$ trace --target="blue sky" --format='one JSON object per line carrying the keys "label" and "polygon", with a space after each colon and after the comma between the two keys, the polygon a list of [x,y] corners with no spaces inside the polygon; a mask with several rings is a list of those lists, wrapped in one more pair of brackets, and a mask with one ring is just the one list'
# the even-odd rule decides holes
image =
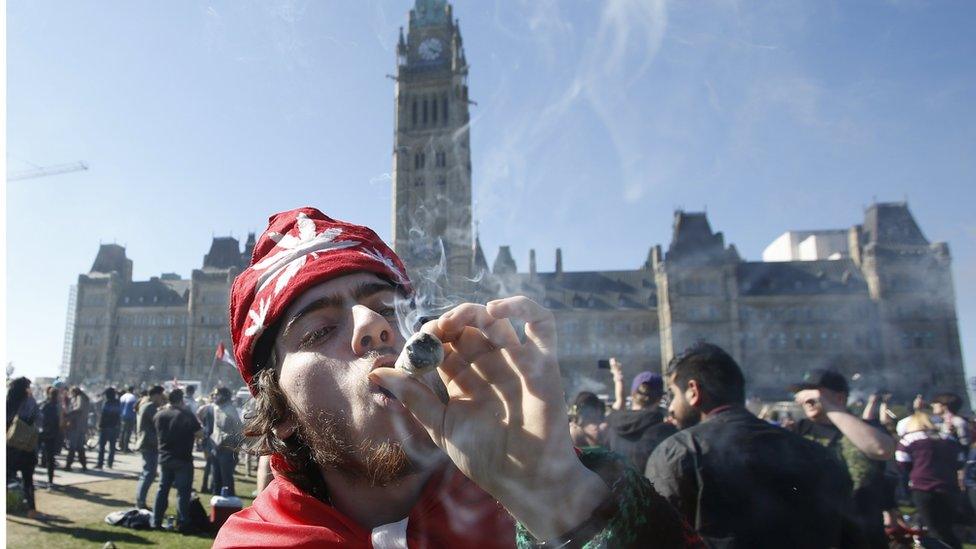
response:
{"label": "blue sky", "polygon": [[[765,245],[788,229],[846,228],[861,221],[868,203],[906,199],[928,239],[950,243],[964,352],[976,349],[976,111],[976,36],[972,30],[976,4],[917,1],[804,2],[500,1],[456,1],[470,70],[475,215],[491,262],[499,245],[510,245],[520,268],[526,268],[529,248],[537,249],[540,269],[552,270],[555,247],[562,247],[566,269],[637,268],[653,244],[668,244],[673,209],[707,210],[712,224],[748,259],[758,260]],[[212,236],[260,231],[270,213],[307,204],[390,235],[390,177],[392,144],[394,44],[412,1],[69,2],[10,0],[7,5],[7,170],[85,160],[92,168],[81,172],[7,184],[7,355],[21,374],[54,375],[60,365],[68,288],[92,263],[100,241],[125,244],[138,280],[169,270],[187,275],[201,263]]]}

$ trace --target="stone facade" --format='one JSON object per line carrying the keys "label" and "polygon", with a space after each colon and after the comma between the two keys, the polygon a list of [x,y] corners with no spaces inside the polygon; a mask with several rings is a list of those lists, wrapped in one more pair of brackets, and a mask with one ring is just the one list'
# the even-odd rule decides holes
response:
{"label": "stone facade", "polygon": [[[457,20],[445,0],[416,0],[406,37],[402,31],[397,50],[393,160],[393,246],[405,263],[419,292],[417,303],[432,315],[461,300],[479,302],[520,293],[533,298],[555,312],[558,334],[558,351],[568,397],[581,390],[610,393],[610,375],[597,369],[597,360],[615,356],[623,362],[628,379],[641,370],[661,370],[674,355],[700,339],[726,348],[745,369],[749,392],[770,400],[787,397],[785,388],[812,368],[833,366],[848,374],[856,391],[891,390],[905,399],[918,392],[950,390],[966,396],[948,245],[928,242],[905,204],[874,204],[865,211],[863,222],[846,230],[847,248],[836,251],[838,230],[790,235],[788,257],[815,257],[812,261],[747,262],[712,229],[704,213],[676,212],[669,247],[653,246],[644,263],[631,270],[565,272],[559,249],[553,272],[538,272],[534,252],[530,252],[528,272],[519,272],[508,246],[502,246],[490,268],[471,223],[472,190],[466,61]],[[255,241],[251,234],[242,252],[235,238],[215,238],[201,268],[193,271],[189,281],[173,274],[132,282],[132,263],[119,245],[102,245],[90,272],[79,276],[68,317],[65,356],[72,380],[95,379],[130,382],[177,377],[207,380],[219,341],[230,347],[227,299],[231,281],[247,262]],[[236,372],[218,363],[212,379],[239,384]],[[800,249],[811,235],[831,240],[823,254],[817,241],[811,256]]]}
{"label": "stone facade", "polygon": [[448,275],[448,285],[461,288],[471,274],[472,256],[471,170],[469,126],[468,69],[457,20],[453,19],[451,6],[443,0],[420,0],[410,12],[408,33],[405,38],[402,27],[396,53],[394,138],[392,179],[393,191],[393,248],[406,263],[411,279]]}
{"label": "stone facade", "polygon": [[[629,377],[646,369],[661,369],[677,353],[699,340],[714,342],[731,352],[746,371],[750,393],[767,398],[787,397],[785,388],[811,368],[835,366],[851,377],[854,390],[891,390],[902,397],[944,389],[966,395],[947,245],[928,243],[905,204],[874,204],[866,211],[863,223],[852,228],[786,234],[787,261],[745,262],[721,234],[713,232],[704,213],[675,212],[672,240],[666,252],[656,245],[640,268],[622,271],[564,272],[559,250],[554,272],[537,273],[533,250],[529,259],[529,273],[519,273],[508,246],[502,246],[490,268],[477,238],[471,236],[471,181],[465,60],[458,22],[452,18],[452,7],[443,0],[417,0],[410,13],[407,37],[401,32],[397,62],[394,156],[394,244],[422,291],[452,296],[448,300],[419,296],[436,307],[461,299],[479,302],[517,293],[528,295],[553,310],[558,322],[560,362],[569,396],[582,389],[609,393],[609,374],[596,370],[597,360],[613,356],[620,358]],[[450,118],[435,125],[427,116],[426,101],[434,95],[451,100]],[[432,154],[447,149],[451,170],[439,171],[418,159],[417,154]],[[433,37],[443,45],[442,53],[433,58],[420,50]],[[453,174],[446,187],[428,184],[441,173]],[[417,219],[431,219],[435,230],[419,225]],[[440,262],[439,241],[443,243],[445,261]]]}
{"label": "stone facade", "polygon": [[102,244],[90,271],[79,276],[68,317],[74,319],[71,336],[65,340],[65,357],[70,381],[102,381],[137,384],[175,378],[239,384],[237,372],[223,363],[214,363],[215,350],[220,342],[231,348],[228,324],[228,299],[231,282],[246,264],[254,245],[254,234],[251,234],[242,252],[238,240],[228,237],[215,238],[201,268],[193,270],[189,281],[171,272],[145,281],[132,281],[132,263],[123,247],[115,244]]}

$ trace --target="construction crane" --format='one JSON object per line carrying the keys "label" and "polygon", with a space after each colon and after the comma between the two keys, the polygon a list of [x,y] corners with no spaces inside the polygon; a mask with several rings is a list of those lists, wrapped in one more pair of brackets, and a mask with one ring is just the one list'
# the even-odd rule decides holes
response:
{"label": "construction crane", "polygon": [[63,164],[48,166],[37,166],[31,169],[12,173],[8,175],[7,181],[16,181],[79,171],[83,171],[88,169],[88,165],[84,162],[79,161],[74,163]]}

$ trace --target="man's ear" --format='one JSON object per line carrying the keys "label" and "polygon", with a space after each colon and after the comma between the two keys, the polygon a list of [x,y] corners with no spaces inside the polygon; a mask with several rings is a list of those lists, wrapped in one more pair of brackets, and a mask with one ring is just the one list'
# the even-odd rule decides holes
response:
{"label": "man's ear", "polygon": [[279,440],[284,441],[294,434],[297,428],[297,422],[293,415],[292,415],[280,423],[275,427],[272,430],[275,435]]}
{"label": "man's ear", "polygon": [[698,383],[696,379],[689,379],[686,385],[685,394],[685,398],[689,405],[695,408],[699,408],[702,404],[703,397],[700,385]]}

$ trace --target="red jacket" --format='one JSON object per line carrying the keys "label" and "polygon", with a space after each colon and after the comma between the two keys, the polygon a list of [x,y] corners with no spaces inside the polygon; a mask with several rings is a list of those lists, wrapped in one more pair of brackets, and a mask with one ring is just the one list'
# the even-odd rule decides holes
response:
{"label": "red jacket", "polygon": [[[249,507],[231,516],[220,530],[214,542],[213,548],[262,547],[314,548],[327,547],[371,547],[373,533],[328,504],[303,492],[281,475],[277,476]],[[515,546],[515,523],[504,508],[450,464],[430,479],[424,489],[420,499],[408,516],[406,528],[407,543],[410,548],[443,547],[501,548]]]}

